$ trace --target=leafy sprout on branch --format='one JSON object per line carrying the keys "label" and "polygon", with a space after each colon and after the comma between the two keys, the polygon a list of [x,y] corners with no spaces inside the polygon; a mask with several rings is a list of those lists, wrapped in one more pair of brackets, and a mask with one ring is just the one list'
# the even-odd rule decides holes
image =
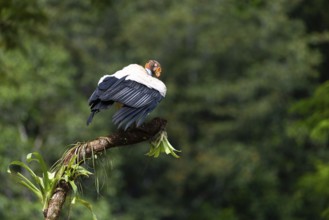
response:
{"label": "leafy sprout on branch", "polygon": [[[76,204],[78,203],[88,208],[91,212],[94,220],[98,219],[92,209],[92,205],[86,201],[79,198],[78,195],[78,188],[76,184],[77,178],[82,176],[89,177],[92,173],[80,165],[75,163],[77,157],[72,157],[67,165],[62,165],[57,164],[54,170],[50,171],[43,158],[38,152],[28,153],[26,160],[27,164],[23,162],[19,161],[13,161],[10,165],[8,172],[9,173],[16,178],[18,182],[29,189],[39,200],[43,206],[43,212],[46,213],[48,208],[49,202],[56,188],[61,181],[64,181],[68,183],[73,192],[73,196],[70,199],[70,204]],[[26,170],[30,177],[25,176],[20,172],[14,171],[11,166],[18,166]],[[41,176],[37,175],[35,171],[29,166],[32,162],[36,162],[39,166],[38,167],[41,171]]]}

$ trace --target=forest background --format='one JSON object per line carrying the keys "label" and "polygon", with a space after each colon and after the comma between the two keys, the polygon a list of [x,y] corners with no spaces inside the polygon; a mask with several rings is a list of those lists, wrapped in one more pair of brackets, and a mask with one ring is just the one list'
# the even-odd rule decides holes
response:
{"label": "forest background", "polygon": [[[92,204],[98,219],[135,220],[167,219],[290,220],[329,219],[329,93],[329,2],[325,0],[278,0],[274,1],[256,0],[189,0],[173,1],[141,0],[137,1],[75,0],[58,1],[54,0],[0,0],[0,178],[0,219],[43,219],[41,206],[33,195],[13,180],[7,172],[10,161],[24,160],[28,153],[36,151],[41,153],[50,167],[74,143],[113,133],[116,129],[111,122],[112,111],[99,113],[90,127],[84,126],[89,113],[87,101],[101,76],[112,73],[131,63],[143,64],[149,59],[157,59],[163,66],[163,79],[168,89],[167,96],[149,118],[158,116],[168,120],[167,130],[170,142],[182,151],[180,160],[164,155],[157,159],[144,156],[150,145],[146,142],[135,146],[109,150],[98,162],[97,171],[101,186],[100,191],[95,190],[95,177],[81,180],[81,197]],[[91,219],[90,213],[83,207],[67,205],[63,215],[72,219]]]}

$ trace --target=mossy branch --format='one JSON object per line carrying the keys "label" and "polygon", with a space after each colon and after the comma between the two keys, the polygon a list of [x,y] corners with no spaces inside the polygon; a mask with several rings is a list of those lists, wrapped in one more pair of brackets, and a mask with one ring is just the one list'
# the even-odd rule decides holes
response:
{"label": "mossy branch", "polygon": [[[78,164],[84,163],[85,160],[92,157],[94,155],[104,152],[104,150],[116,147],[121,147],[138,143],[152,139],[157,134],[165,129],[167,122],[165,119],[158,118],[154,118],[149,122],[144,124],[137,128],[131,128],[125,131],[119,131],[104,137],[100,137],[94,140],[83,143],[78,143],[69,150],[64,154],[61,160],[61,165],[65,166],[72,162],[72,159],[75,159],[75,163]],[[72,189],[71,188],[69,183],[65,181],[61,180],[54,191],[48,204],[48,208],[44,209],[44,215],[46,220],[55,220],[59,218],[60,212],[65,201],[66,197]]]}

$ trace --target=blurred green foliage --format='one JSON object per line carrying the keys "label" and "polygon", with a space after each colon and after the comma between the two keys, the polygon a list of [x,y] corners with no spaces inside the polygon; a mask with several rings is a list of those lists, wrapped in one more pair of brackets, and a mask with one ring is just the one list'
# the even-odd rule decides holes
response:
{"label": "blurred green foliage", "polygon": [[300,115],[301,119],[296,121],[292,129],[293,132],[296,132],[297,138],[307,138],[315,142],[319,145],[327,146],[329,141],[329,100],[328,96],[329,92],[329,80],[324,83],[319,85],[312,96],[297,103],[291,108],[291,111],[299,115]]}
{"label": "blurred green foliage", "polygon": [[[328,190],[324,187],[328,182],[328,108],[329,93],[327,68],[329,58],[327,34],[329,25],[327,13],[322,10],[329,5],[325,0],[309,1],[217,0],[199,1],[195,0],[165,1],[146,0],[136,1],[73,0],[61,1],[50,0],[14,1],[0,0],[0,167],[2,180],[0,190],[0,219],[22,219],[43,218],[36,199],[13,181],[6,173],[9,163],[14,160],[22,160],[28,152],[39,151],[49,164],[53,164],[72,143],[88,140],[116,131],[111,122],[112,111],[100,113],[90,127],[84,126],[89,112],[87,100],[102,75],[112,73],[130,63],[143,63],[149,59],[158,59],[163,67],[163,80],[168,88],[167,97],[150,116],[160,116],[168,119],[168,132],[170,143],[182,151],[180,160],[164,157],[154,160],[144,155],[148,149],[147,142],[136,147],[109,150],[98,163],[98,171],[103,187],[97,194],[93,179],[84,179],[81,186],[82,196],[91,201],[99,219],[116,219],[120,220],[139,219],[223,219],[227,220],[272,219],[300,220],[305,219],[328,219]],[[71,219],[90,219],[90,214],[83,208],[71,209],[67,206],[63,216],[70,215]]]}
{"label": "blurred green foliage", "polygon": [[1,28],[0,37],[0,46],[5,48],[10,49],[22,47],[24,43],[21,40],[25,35],[33,37],[40,36],[42,32],[41,27],[46,22],[47,16],[44,10],[44,1],[36,0],[25,1],[13,0],[0,0],[0,30]]}

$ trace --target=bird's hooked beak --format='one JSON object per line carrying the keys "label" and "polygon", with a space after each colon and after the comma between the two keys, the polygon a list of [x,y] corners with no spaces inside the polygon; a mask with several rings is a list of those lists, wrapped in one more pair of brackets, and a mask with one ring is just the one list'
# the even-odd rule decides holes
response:
{"label": "bird's hooked beak", "polygon": [[150,70],[150,71],[153,77],[154,76],[158,78],[161,76],[161,67],[160,63],[155,60],[150,60],[145,64],[145,68],[149,70]]}
{"label": "bird's hooked beak", "polygon": [[161,67],[157,67],[153,69],[153,71],[156,77],[159,78],[161,75]]}

